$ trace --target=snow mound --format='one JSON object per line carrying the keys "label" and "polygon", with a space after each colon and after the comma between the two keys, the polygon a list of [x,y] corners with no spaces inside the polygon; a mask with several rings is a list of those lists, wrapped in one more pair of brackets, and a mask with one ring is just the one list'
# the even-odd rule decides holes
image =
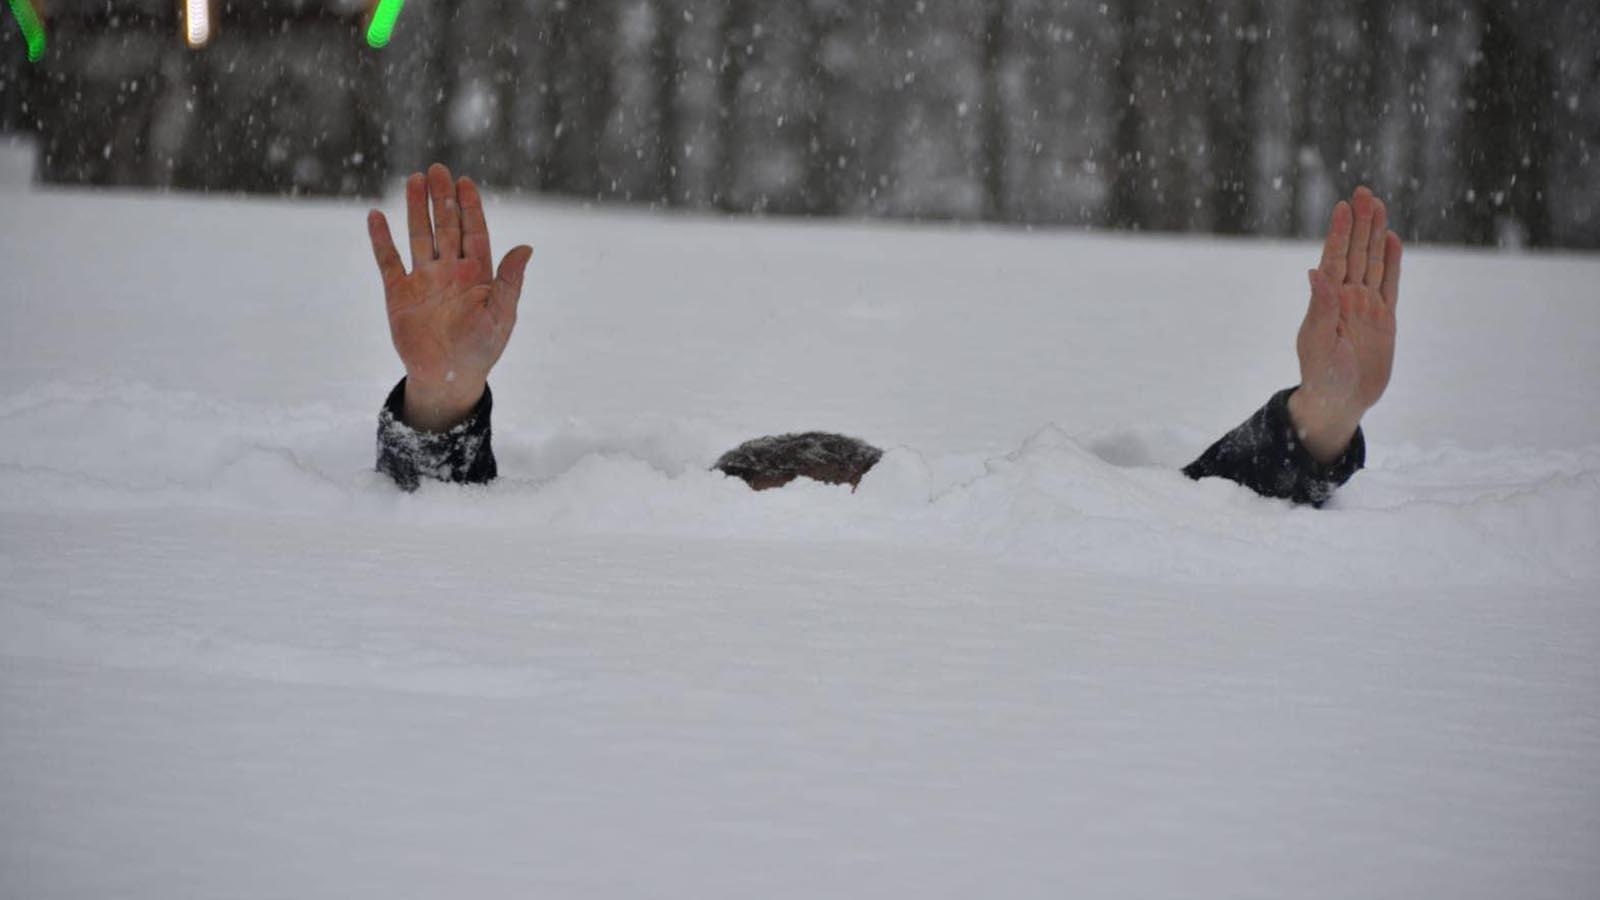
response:
{"label": "snow mound", "polygon": [[1087,573],[1214,583],[1340,584],[1381,588],[1505,583],[1558,585],[1600,578],[1593,536],[1600,533],[1600,452],[1392,448],[1322,512],[1261,498],[1224,480],[1192,484],[1171,466],[1154,463],[1196,443],[1191,436],[1135,430],[1078,441],[1057,426],[1044,426],[1010,453],[984,458],[893,447],[855,490],[802,480],[782,491],[757,493],[717,471],[690,433],[694,423],[669,421],[612,435],[595,428],[532,433],[499,430],[504,476],[490,488],[430,484],[413,499],[371,471],[372,412],[248,406],[137,385],[51,385],[0,398],[0,508],[16,512],[72,508],[273,511],[347,519],[354,529],[399,515],[418,523],[491,525],[526,534],[645,534],[678,539],[841,540],[962,549]]}

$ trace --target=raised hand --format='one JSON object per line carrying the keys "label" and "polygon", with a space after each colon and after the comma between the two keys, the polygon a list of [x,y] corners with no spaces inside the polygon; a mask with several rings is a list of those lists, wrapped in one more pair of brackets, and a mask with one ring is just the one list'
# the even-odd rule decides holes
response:
{"label": "raised hand", "polygon": [[1289,400],[1290,415],[1307,449],[1320,462],[1329,463],[1342,455],[1366,411],[1376,404],[1388,386],[1393,364],[1402,244],[1398,236],[1387,228],[1387,208],[1366,187],[1359,187],[1349,203],[1342,201],[1334,208],[1320,266],[1309,272],[1312,299],[1296,340],[1302,384]]}
{"label": "raised hand", "polygon": [[435,163],[425,175],[415,173],[406,182],[407,217],[413,269],[408,274],[397,251],[385,215],[374,209],[368,216],[369,236],[384,286],[392,340],[407,372],[404,419],[412,428],[443,432],[466,418],[483,394],[489,373],[503,353],[516,322],[518,303],[532,249],[524,245],[511,249],[495,271],[481,194],[469,177],[454,183],[448,168]]}

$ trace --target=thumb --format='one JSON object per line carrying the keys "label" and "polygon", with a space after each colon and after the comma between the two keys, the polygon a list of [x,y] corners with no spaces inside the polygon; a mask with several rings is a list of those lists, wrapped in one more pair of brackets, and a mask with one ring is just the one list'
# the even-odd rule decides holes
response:
{"label": "thumb", "polygon": [[532,257],[533,249],[526,245],[520,245],[508,252],[499,265],[494,285],[496,298],[513,304],[518,300],[523,286],[525,271]]}
{"label": "thumb", "polygon": [[512,249],[503,259],[498,268],[497,276],[492,286],[492,295],[490,299],[490,309],[496,320],[510,327],[514,325],[526,267],[532,256],[532,248],[522,244]]}

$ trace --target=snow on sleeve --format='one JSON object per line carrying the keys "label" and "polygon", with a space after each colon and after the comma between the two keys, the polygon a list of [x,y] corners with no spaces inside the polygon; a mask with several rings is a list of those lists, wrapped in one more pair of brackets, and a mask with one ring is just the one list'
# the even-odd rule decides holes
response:
{"label": "snow on sleeve", "polygon": [[417,489],[423,477],[456,483],[482,484],[497,477],[497,464],[492,450],[491,431],[492,393],[487,386],[481,399],[467,419],[446,432],[432,433],[413,429],[402,421],[406,383],[403,377],[389,395],[379,415],[377,438],[377,470],[391,476],[402,489],[409,492]]}
{"label": "snow on sleeve", "polygon": [[1363,432],[1358,428],[1343,455],[1329,466],[1318,463],[1302,445],[1288,413],[1288,400],[1296,388],[1279,391],[1250,418],[1217,441],[1183,471],[1189,478],[1223,477],[1250,488],[1263,496],[1289,499],[1295,502],[1320,507],[1357,471],[1365,466],[1365,444]]}

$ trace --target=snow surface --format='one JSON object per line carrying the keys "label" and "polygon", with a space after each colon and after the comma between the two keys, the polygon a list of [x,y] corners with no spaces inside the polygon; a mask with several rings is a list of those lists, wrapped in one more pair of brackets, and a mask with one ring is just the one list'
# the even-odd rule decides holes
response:
{"label": "snow surface", "polygon": [[[501,202],[490,211],[500,249],[528,239],[537,249],[519,333],[494,379],[501,481],[486,489],[431,485],[408,497],[371,471],[377,406],[397,375],[358,207],[340,203],[207,200],[37,190],[0,181],[0,897],[177,897],[1595,897],[1600,868],[1600,261],[1579,256],[1502,256],[1423,248],[1409,254],[1396,379],[1369,422],[1370,466],[1322,512],[1261,499],[1227,482],[1189,483],[1175,470],[1292,379],[1310,245],[864,225],[722,222]],[[706,469],[721,452],[756,434],[817,428],[856,434],[889,451],[858,491],[807,483],[761,495]]]}

